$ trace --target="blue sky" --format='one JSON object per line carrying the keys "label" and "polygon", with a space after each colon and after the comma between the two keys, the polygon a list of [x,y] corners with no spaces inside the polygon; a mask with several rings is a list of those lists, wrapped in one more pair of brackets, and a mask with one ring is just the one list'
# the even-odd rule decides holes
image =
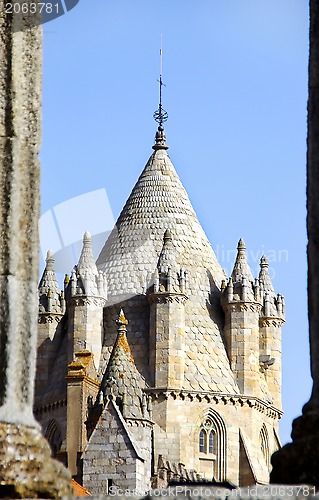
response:
{"label": "blue sky", "polygon": [[[229,274],[233,264],[234,250],[240,237],[245,239],[252,272],[257,276],[261,254],[268,255],[275,289],[284,295],[287,305],[287,320],[283,330],[283,403],[285,414],[281,423],[281,438],[284,444],[289,440],[292,419],[299,415],[310,394],[309,356],[306,289],[306,229],[305,225],[307,68],[308,62],[308,4],[300,0],[115,0],[81,0],[74,9],[60,18],[44,25],[42,177],[42,214],[49,214],[56,206],[80,195],[89,196],[77,199],[76,206],[86,208],[88,229],[92,232],[109,228],[113,215],[117,217],[151,152],[156,126],[152,116],[158,104],[159,42],[163,34],[163,105],[170,115],[165,127],[171,158],[221,264]],[[71,205],[60,205],[61,217],[70,233],[82,230],[83,216],[78,217]]]}

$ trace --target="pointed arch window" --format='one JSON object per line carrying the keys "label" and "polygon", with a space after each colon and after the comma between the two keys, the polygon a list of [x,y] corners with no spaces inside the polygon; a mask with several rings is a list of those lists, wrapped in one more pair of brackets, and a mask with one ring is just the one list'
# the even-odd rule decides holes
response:
{"label": "pointed arch window", "polygon": [[52,419],[49,423],[48,425],[45,433],[45,437],[49,443],[51,448],[53,457],[56,457],[61,447],[62,441],[60,428],[58,424],[55,419]]}
{"label": "pointed arch window", "polygon": [[215,448],[216,440],[216,427],[214,422],[210,419],[206,419],[205,422],[201,426],[199,437],[199,452],[207,454],[215,454],[216,450]]}
{"label": "pointed arch window", "polygon": [[270,466],[270,458],[269,445],[268,432],[266,427],[264,423],[263,426],[260,432],[259,436],[260,448],[269,469]]}
{"label": "pointed arch window", "polygon": [[199,436],[199,452],[204,453],[206,452],[206,450],[207,444],[206,446],[207,440],[207,434],[205,430],[203,429],[201,429]]}
{"label": "pointed arch window", "polygon": [[209,436],[208,451],[211,454],[215,454],[215,440],[216,442],[215,435],[215,429],[209,432]]}
{"label": "pointed arch window", "polygon": [[199,459],[201,471],[208,480],[213,478],[219,481],[225,480],[226,456],[226,428],[224,423],[219,414],[210,408],[200,426],[198,435],[199,451]]}

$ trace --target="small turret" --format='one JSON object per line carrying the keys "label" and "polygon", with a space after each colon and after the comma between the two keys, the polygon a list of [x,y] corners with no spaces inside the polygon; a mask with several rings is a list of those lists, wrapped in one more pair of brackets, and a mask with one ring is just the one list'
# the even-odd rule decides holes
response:
{"label": "small turret", "polygon": [[143,380],[136,367],[127,338],[127,326],[128,322],[121,308],[117,321],[116,319],[118,333],[101,385],[101,389],[106,399],[112,398],[122,411],[124,418],[139,418],[137,419],[149,418],[146,406],[146,397],[142,390],[144,384]]}
{"label": "small turret", "polygon": [[237,248],[237,255],[233,270],[228,282],[222,284],[222,297],[221,301],[225,314],[225,333],[226,345],[231,367],[237,380],[240,391],[245,394],[260,396],[259,363],[259,316],[262,305],[261,295],[259,281],[254,279],[247,261],[245,242],[240,238]]}
{"label": "small turret", "polygon": [[277,317],[285,319],[285,314],[284,297],[278,293],[276,297],[276,295],[272,284],[271,279],[269,272],[269,264],[268,260],[266,256],[262,256],[260,261],[260,265],[259,282],[263,284],[264,297],[264,301],[262,313],[262,316],[269,317]]}
{"label": "small turret", "polygon": [[175,257],[175,251],[172,238],[171,231],[167,229],[164,234],[163,245],[158,261],[157,267],[154,274],[154,292],[163,292],[182,293],[186,290],[188,277],[186,271],[177,265]]}
{"label": "small turret", "polygon": [[[85,461],[89,460],[97,470],[103,470],[113,478],[123,480],[123,472],[128,481],[125,485],[138,491],[139,487],[149,488],[153,453],[152,442],[154,424],[151,420],[151,404],[144,390],[145,383],[135,364],[127,338],[127,328],[128,322],[121,308],[116,322],[118,334],[103,377],[100,391],[93,406],[90,406],[86,423],[89,436],[94,432],[83,455],[85,466]],[[107,452],[102,451],[95,446],[97,442],[102,443]]]}
{"label": "small turret", "polygon": [[185,328],[184,309],[187,298],[188,280],[188,273],[177,265],[172,235],[170,230],[165,230],[163,244],[154,274],[154,283],[148,294],[150,305],[150,356],[149,360],[154,387],[160,387],[181,388],[184,380],[185,338]]}
{"label": "small turret", "polygon": [[257,396],[272,402],[281,409],[281,383],[280,379],[281,367],[281,327],[284,321],[285,313],[284,298],[280,294],[276,295],[270,277],[268,260],[264,255],[261,259],[259,277],[254,280],[247,261],[245,242],[240,238],[237,249],[238,251],[233,271],[227,284],[222,282],[221,290],[222,296],[221,301],[225,314],[225,338],[230,362],[241,392]]}
{"label": "small turret", "polygon": [[57,279],[54,266],[55,260],[53,254],[50,249],[47,253],[46,262],[46,266],[39,284],[38,290],[39,292],[39,313],[41,314],[45,313],[60,314],[64,314],[63,308],[61,302],[62,298]]}
{"label": "small turret", "polygon": [[90,233],[87,230],[83,237],[83,246],[77,266],[72,274],[72,278],[75,282],[72,289],[72,295],[98,296],[107,299],[106,278],[102,272],[98,272],[94,259],[92,248]]}
{"label": "small turret", "polygon": [[264,374],[269,388],[274,400],[275,405],[281,409],[281,329],[285,319],[285,305],[283,296],[275,293],[272,283],[269,271],[269,264],[266,256],[262,256],[260,263],[259,281],[263,290],[263,306],[261,311],[259,323],[260,325],[260,356],[259,361],[261,370]]}
{"label": "small turret", "polygon": [[74,268],[70,280],[66,276],[65,283],[65,291],[68,304],[70,320],[68,326],[68,359],[70,364],[73,361],[75,354],[85,348],[94,354],[94,364],[98,371],[102,346],[103,330],[103,309],[107,302],[107,288],[106,275],[102,272],[97,270],[93,255],[90,232],[86,232],[83,237],[83,246],[78,263]]}
{"label": "small turret", "polygon": [[36,391],[41,392],[42,389],[47,386],[49,380],[52,363],[56,356],[62,328],[62,321],[65,311],[65,306],[64,293],[60,291],[54,265],[55,261],[53,253],[49,249],[46,259],[46,265],[38,287],[39,297],[38,335],[37,340],[38,353],[37,360]]}
{"label": "small turret", "polygon": [[233,287],[233,298],[236,300],[253,300],[255,295],[254,288],[254,279],[247,260],[246,251],[245,241],[241,238],[238,243],[237,250],[237,255],[233,270],[231,276],[232,284],[231,282],[230,287]]}

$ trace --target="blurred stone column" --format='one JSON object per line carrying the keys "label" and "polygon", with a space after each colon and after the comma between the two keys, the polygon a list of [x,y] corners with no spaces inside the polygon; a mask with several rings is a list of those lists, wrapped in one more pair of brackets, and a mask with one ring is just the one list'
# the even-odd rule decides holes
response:
{"label": "blurred stone column", "polygon": [[307,218],[308,240],[308,307],[310,338],[311,370],[313,385],[312,394],[310,400],[303,408],[303,415],[294,421],[291,435],[293,442],[285,446],[272,457],[273,470],[271,474],[271,482],[296,484],[307,483],[319,486],[319,4],[317,0],[310,0],[310,43],[309,76],[308,121],[307,185],[307,204],[308,214]]}
{"label": "blurred stone column", "polygon": [[[38,154],[40,145],[42,36],[41,27],[35,25],[35,14],[17,14],[5,12],[11,10],[7,1],[0,0],[0,496],[17,497],[58,497],[72,492],[69,475],[61,464],[51,459],[50,448],[41,434],[40,429],[33,416],[33,397],[35,369],[38,297],[37,288],[39,243],[38,239],[39,197],[39,163]],[[32,4],[29,0],[19,1],[15,4]]]}

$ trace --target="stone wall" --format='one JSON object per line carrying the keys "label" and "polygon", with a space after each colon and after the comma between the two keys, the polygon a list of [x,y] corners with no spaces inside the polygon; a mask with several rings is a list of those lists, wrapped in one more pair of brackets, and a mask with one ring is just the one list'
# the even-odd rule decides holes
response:
{"label": "stone wall", "polygon": [[104,410],[91,436],[88,444],[83,454],[83,485],[95,495],[108,494],[109,487],[141,491],[146,491],[150,488],[151,466],[151,430],[152,426],[145,422],[134,420],[125,421],[115,403],[110,401]]}
{"label": "stone wall", "polygon": [[[255,480],[261,483],[269,481],[270,462],[266,458],[261,449],[260,437],[263,426],[265,426],[268,444],[268,458],[280,445],[278,434],[278,423],[275,410],[270,408],[262,407],[257,400],[252,399],[245,402],[241,399],[228,401],[220,397],[219,402],[208,403],[203,395],[200,402],[195,394],[192,402],[189,397],[182,398],[171,396],[167,399],[159,397],[153,404],[153,418],[157,424],[154,429],[154,451],[155,457],[161,455],[172,462],[183,463],[189,470],[193,469],[212,480],[214,470],[215,479],[222,481],[228,480],[237,485],[246,471],[239,470],[240,456],[240,442],[244,441],[249,458],[253,466]],[[215,422],[217,435],[219,441],[218,458],[212,460],[210,474],[205,464],[212,457],[199,451],[199,435],[201,427],[207,419]],[[248,467],[246,463],[242,461],[242,467]]]}

